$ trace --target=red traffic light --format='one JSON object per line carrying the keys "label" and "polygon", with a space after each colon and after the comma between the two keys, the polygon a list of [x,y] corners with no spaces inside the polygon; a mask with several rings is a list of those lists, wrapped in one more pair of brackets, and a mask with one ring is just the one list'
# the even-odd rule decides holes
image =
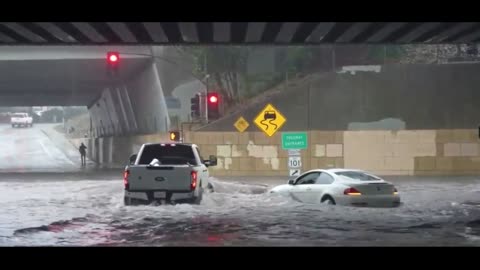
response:
{"label": "red traffic light", "polygon": [[110,64],[114,64],[118,63],[119,59],[120,59],[119,54],[118,52],[108,52],[107,55],[107,60]]}
{"label": "red traffic light", "polygon": [[214,119],[218,119],[220,115],[220,111],[221,97],[218,92],[209,92],[208,95],[207,102],[208,118],[212,120]]}
{"label": "red traffic light", "polygon": [[211,93],[208,95],[208,99],[209,103],[214,104],[218,103],[219,99],[218,94],[216,93]]}
{"label": "red traffic light", "polygon": [[109,60],[111,62],[117,62],[118,61],[118,57],[115,55],[110,55]]}
{"label": "red traffic light", "polygon": [[211,96],[209,100],[211,103],[215,103],[218,102],[218,98],[215,96]]}

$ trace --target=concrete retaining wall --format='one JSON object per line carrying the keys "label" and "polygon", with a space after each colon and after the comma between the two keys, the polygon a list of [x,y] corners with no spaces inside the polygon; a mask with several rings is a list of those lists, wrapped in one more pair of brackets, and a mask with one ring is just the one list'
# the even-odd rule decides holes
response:
{"label": "concrete retaining wall", "polygon": [[[281,131],[314,130],[359,130],[355,126],[361,125],[363,130],[405,129],[409,130],[432,129],[467,129],[476,128],[480,120],[480,92],[477,87],[480,83],[480,64],[450,64],[448,65],[390,65],[382,66],[379,72],[334,73],[314,74],[291,83],[286,91],[283,86],[279,86],[279,93],[264,99],[259,97],[238,111],[201,129],[201,131],[236,131],[233,124],[241,115],[251,124],[246,131],[253,132],[258,130],[253,121],[266,104],[271,103],[288,119]],[[400,126],[393,123],[395,127],[389,128],[392,121],[401,122]],[[385,124],[377,122],[388,119]]]}
{"label": "concrete retaining wall", "polygon": [[[476,130],[459,130],[419,130],[397,131],[312,131],[308,132],[309,148],[301,152],[303,171],[316,168],[340,168],[347,167],[367,170],[380,175],[480,175],[480,144]],[[232,132],[186,132],[184,141],[199,144],[202,156],[207,159],[209,155],[218,155],[218,165],[211,170],[212,175],[219,176],[288,176],[288,152],[281,149],[281,137],[280,133],[268,138],[263,133],[257,132],[236,133]],[[96,140],[96,144],[90,141],[89,146],[100,148],[88,152],[92,154],[101,152],[91,158],[102,163],[110,163],[124,166],[130,155],[137,152],[141,144],[148,142],[169,142],[167,133],[141,136],[125,137],[110,137]]]}
{"label": "concrete retaining wall", "polygon": [[[367,170],[382,175],[455,175],[460,174],[471,175],[480,174],[480,142],[477,137],[477,130],[411,130],[405,131],[309,131],[309,148],[302,151],[302,157],[303,171],[315,168],[355,168]],[[279,133],[269,138],[258,132],[251,132],[242,134],[234,133],[196,132],[187,135],[187,140],[197,143],[203,151],[202,155],[216,154],[219,158],[219,165],[213,170],[216,175],[226,175],[231,176],[242,175],[283,176],[288,175],[288,152],[281,149],[281,138]]]}
{"label": "concrete retaining wall", "polygon": [[152,142],[161,142],[168,141],[168,133],[160,133],[160,134],[118,137],[108,137],[85,140],[88,144],[87,146],[89,150],[87,154],[90,159],[100,164],[115,167],[121,167],[125,166],[130,156],[131,155],[138,152],[142,144]]}

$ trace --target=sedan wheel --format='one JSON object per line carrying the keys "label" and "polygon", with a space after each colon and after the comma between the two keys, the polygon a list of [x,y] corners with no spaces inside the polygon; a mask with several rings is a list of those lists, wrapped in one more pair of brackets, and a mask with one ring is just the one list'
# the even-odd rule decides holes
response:
{"label": "sedan wheel", "polygon": [[330,196],[326,196],[328,197],[323,198],[322,203],[329,205],[335,205],[335,201]]}

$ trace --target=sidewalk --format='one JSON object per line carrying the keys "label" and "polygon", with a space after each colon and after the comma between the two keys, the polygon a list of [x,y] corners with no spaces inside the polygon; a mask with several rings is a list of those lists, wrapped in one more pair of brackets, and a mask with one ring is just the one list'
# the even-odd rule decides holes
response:
{"label": "sidewalk", "polygon": [[[70,140],[62,133],[58,132],[55,128],[56,124],[37,124],[36,126],[41,129],[42,132],[53,142],[54,142],[58,149],[65,153],[68,158],[75,163],[80,163],[80,155],[78,149],[78,145],[76,145]],[[87,158],[87,167],[95,166],[95,163]]]}

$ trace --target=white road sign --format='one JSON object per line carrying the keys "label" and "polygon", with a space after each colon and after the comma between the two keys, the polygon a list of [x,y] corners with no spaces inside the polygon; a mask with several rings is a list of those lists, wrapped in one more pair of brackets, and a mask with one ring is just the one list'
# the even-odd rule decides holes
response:
{"label": "white road sign", "polygon": [[300,156],[301,154],[300,149],[289,149],[288,151],[288,155],[291,156]]}
{"label": "white road sign", "polygon": [[300,168],[302,167],[301,158],[300,156],[290,156],[288,160],[288,164],[289,168],[295,169],[296,168]]}
{"label": "white road sign", "polygon": [[293,177],[297,177],[301,174],[300,169],[290,169],[289,172],[290,170],[289,176]]}

